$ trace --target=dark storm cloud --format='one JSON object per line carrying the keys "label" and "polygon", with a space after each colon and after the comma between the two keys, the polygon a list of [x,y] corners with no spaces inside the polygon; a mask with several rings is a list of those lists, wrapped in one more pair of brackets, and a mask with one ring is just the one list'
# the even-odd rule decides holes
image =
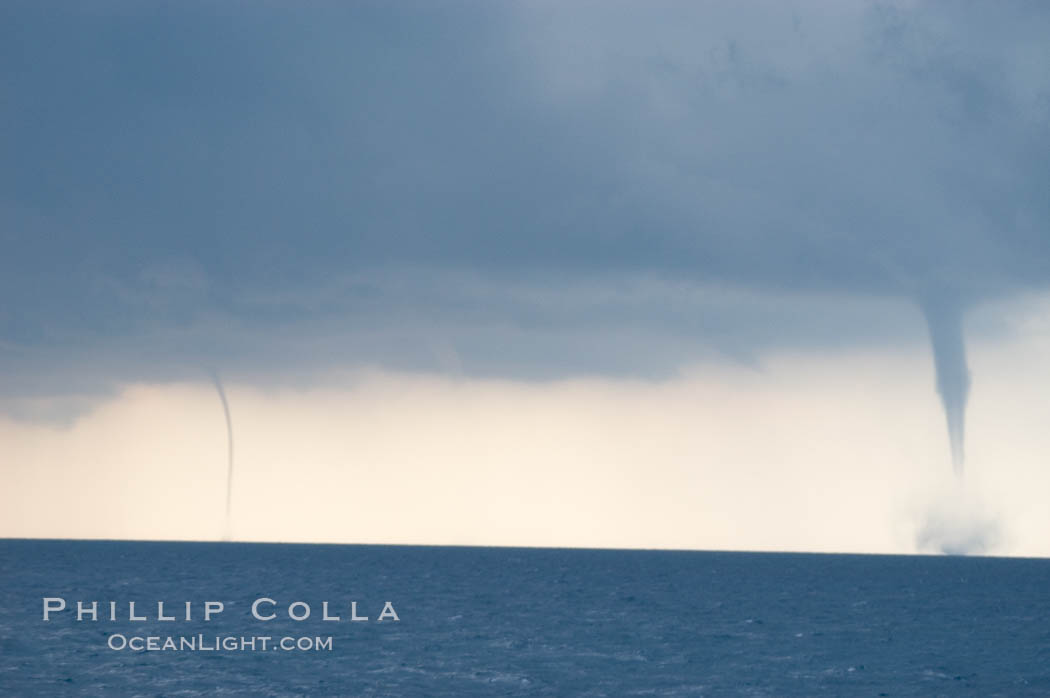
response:
{"label": "dark storm cloud", "polygon": [[306,364],[357,361],[426,367],[436,354],[466,369],[543,375],[583,371],[652,372],[687,361],[703,346],[746,360],[770,344],[863,342],[913,330],[913,320],[843,319],[841,310],[822,324],[796,308],[772,322],[761,294],[919,299],[934,294],[961,306],[1050,281],[1050,171],[1048,14],[1043,5],[706,3],[622,4],[357,3],[341,5],[94,4],[86,9],[25,3],[0,9],[0,232],[3,308],[0,312],[0,356],[5,392],[48,392],[76,377],[84,390],[100,389],[114,378],[169,377],[226,361],[277,374]]}

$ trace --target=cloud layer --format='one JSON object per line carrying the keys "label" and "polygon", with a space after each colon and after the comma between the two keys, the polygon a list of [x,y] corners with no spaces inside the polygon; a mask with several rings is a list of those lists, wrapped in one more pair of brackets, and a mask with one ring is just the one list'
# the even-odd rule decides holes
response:
{"label": "cloud layer", "polygon": [[[828,297],[866,305],[941,293],[962,304],[1043,287],[1050,281],[1050,161],[1049,13],[1040,2],[993,8],[955,3],[657,3],[582,3],[508,6],[360,3],[312,8],[100,5],[57,13],[25,3],[3,8],[3,118],[1,178],[0,351],[5,393],[40,392],[51,374],[109,386],[114,378],[171,378],[187,365],[258,362],[260,374],[294,373],[319,360],[422,366],[419,336],[430,336],[447,368],[515,375],[570,375],[582,371],[657,374],[711,349],[747,361],[771,345],[899,340],[913,322],[819,322]],[[801,330],[788,321],[767,322],[779,303],[813,303]],[[492,347],[475,353],[504,361],[463,359],[464,346]],[[639,348],[617,356],[616,330]]]}

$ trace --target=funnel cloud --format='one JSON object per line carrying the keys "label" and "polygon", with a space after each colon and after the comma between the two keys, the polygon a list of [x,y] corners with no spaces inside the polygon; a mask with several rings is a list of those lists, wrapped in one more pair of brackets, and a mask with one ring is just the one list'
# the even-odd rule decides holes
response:
{"label": "funnel cloud", "polygon": [[967,363],[963,327],[963,309],[955,299],[925,298],[921,304],[930,336],[936,373],[936,387],[941,399],[946,419],[950,445],[953,470],[957,476],[962,477],[964,469],[965,412],[969,394],[971,379]]}
{"label": "funnel cloud", "polygon": [[211,372],[212,380],[222,404],[225,420],[227,436],[227,477],[224,540],[231,540],[231,514],[234,456],[234,450],[231,415],[227,398],[223,384],[217,372]]}

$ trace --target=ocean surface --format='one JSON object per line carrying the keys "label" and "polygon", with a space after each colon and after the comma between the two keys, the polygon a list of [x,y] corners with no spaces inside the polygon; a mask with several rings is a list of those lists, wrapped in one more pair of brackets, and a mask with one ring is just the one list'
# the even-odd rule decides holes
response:
{"label": "ocean surface", "polygon": [[[110,695],[179,696],[229,695],[462,696],[1050,696],[1050,560],[984,558],[545,549],[0,540],[0,696]],[[222,638],[290,638],[291,650],[260,645],[222,649]],[[76,602],[98,601],[98,620],[76,619]],[[137,637],[142,644],[154,636],[158,650],[112,649]],[[68,607],[43,620],[44,598],[62,599]],[[298,600],[310,606],[309,618],[291,621],[288,606]],[[222,601],[223,611],[203,621],[205,601]],[[251,616],[251,605],[260,597],[259,615],[278,617],[264,622]],[[387,601],[399,619],[377,620]],[[176,621],[157,620],[157,601]],[[350,601],[369,621],[351,621]],[[339,621],[322,620],[324,600]],[[146,621],[129,620],[129,601]],[[183,649],[159,648],[169,637]],[[188,600],[192,620],[183,619]]]}

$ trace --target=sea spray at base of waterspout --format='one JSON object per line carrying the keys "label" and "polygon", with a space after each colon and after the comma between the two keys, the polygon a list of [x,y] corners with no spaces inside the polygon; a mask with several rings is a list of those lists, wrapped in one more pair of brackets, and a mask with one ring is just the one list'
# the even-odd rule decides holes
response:
{"label": "sea spray at base of waterspout", "polygon": [[920,515],[915,536],[915,547],[920,552],[959,555],[980,555],[995,552],[1004,541],[1003,528],[999,517],[987,504],[978,492],[957,477],[945,481],[937,491],[930,496],[924,507],[925,511]]}

